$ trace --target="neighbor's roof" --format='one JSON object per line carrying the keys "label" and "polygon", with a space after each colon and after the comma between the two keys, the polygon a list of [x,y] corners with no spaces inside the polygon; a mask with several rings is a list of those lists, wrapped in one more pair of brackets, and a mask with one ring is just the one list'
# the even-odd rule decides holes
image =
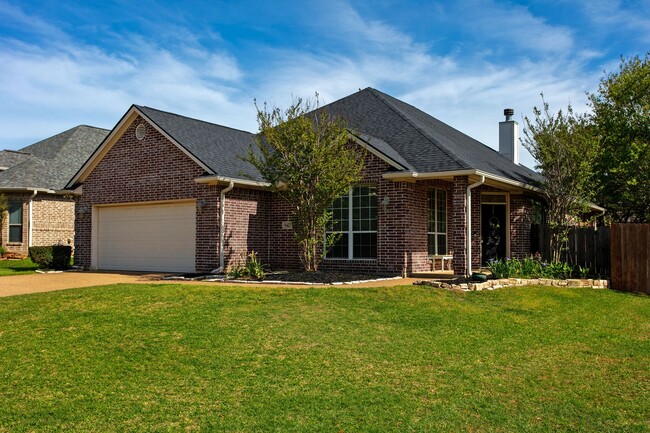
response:
{"label": "neighbor's roof", "polygon": [[5,170],[0,172],[0,190],[8,188],[45,189],[56,191],[64,189],[67,182],[76,172],[108,134],[108,130],[85,125],[81,125],[36,143],[22,149],[18,152],[5,150],[0,152],[0,166],[9,167]]}

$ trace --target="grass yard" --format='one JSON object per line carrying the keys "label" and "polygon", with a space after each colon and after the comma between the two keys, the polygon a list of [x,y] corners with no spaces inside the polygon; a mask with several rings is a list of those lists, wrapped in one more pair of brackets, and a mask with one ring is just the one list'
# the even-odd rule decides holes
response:
{"label": "grass yard", "polygon": [[545,288],[502,289],[489,292],[458,293],[415,286],[370,289],[350,288],[300,289],[166,285],[118,285],[0,299],[0,432],[81,431],[385,432],[527,432],[648,432],[650,428],[650,297],[604,290]]}
{"label": "grass yard", "polygon": [[0,276],[18,275],[25,274],[33,274],[39,267],[28,258],[20,260],[0,260]]}

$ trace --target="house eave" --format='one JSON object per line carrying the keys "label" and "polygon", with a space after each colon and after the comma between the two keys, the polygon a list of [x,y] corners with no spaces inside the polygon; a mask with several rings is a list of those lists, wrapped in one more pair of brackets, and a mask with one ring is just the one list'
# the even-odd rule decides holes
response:
{"label": "house eave", "polygon": [[441,180],[452,181],[455,176],[468,176],[472,182],[484,176],[487,185],[495,186],[508,189],[521,189],[537,193],[542,193],[541,189],[532,185],[476,169],[465,169],[460,170],[433,172],[426,172],[422,173],[411,171],[391,172],[382,174],[384,179],[395,181],[399,181],[414,182],[420,180],[439,179]]}
{"label": "house eave", "polygon": [[46,188],[34,187],[0,187],[0,192],[18,193],[22,192],[29,193],[37,192],[42,193],[54,194],[58,194],[60,192],[50,189]]}
{"label": "house eave", "polygon": [[235,186],[257,189],[264,189],[269,187],[271,185],[267,182],[263,182],[245,179],[232,178],[227,176],[208,175],[193,179],[197,184],[212,185],[229,185],[231,182],[235,184]]}

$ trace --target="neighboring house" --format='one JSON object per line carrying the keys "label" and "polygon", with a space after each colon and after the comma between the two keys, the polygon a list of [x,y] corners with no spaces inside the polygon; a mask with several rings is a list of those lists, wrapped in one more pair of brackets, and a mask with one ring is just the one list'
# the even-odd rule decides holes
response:
{"label": "neighboring house", "polygon": [[[84,192],[77,198],[75,261],[80,265],[97,269],[205,272],[225,265],[226,269],[254,249],[262,262],[276,269],[299,268],[298,248],[293,239],[287,204],[265,189],[266,185],[254,168],[240,158],[256,143],[253,134],[134,104],[67,185],[72,190]],[[368,150],[363,182],[333,204],[337,230],[343,233],[341,240],[329,253],[320,268],[408,273],[430,270],[451,259],[454,273],[463,275],[489,258],[530,255],[531,204],[540,191],[534,186],[539,175],[517,163],[517,123],[509,118],[500,124],[500,149],[499,153],[412,106],[369,87],[321,108],[348,118],[352,142]]]}
{"label": "neighboring house", "polygon": [[29,246],[36,246],[60,244],[74,244],[74,200],[69,191],[64,191],[66,183],[75,173],[108,134],[108,130],[82,125],[71,129],[17,151],[9,150],[0,151],[0,193],[5,195],[8,201],[9,209],[2,228],[2,245],[10,252],[21,255],[27,255]]}

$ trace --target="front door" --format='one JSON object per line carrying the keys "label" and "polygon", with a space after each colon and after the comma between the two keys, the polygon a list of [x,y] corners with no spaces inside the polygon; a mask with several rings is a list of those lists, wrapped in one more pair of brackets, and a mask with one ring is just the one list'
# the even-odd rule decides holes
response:
{"label": "front door", "polygon": [[490,261],[505,258],[506,254],[507,235],[506,232],[506,204],[481,204],[481,211],[482,241],[482,263],[486,264]]}

